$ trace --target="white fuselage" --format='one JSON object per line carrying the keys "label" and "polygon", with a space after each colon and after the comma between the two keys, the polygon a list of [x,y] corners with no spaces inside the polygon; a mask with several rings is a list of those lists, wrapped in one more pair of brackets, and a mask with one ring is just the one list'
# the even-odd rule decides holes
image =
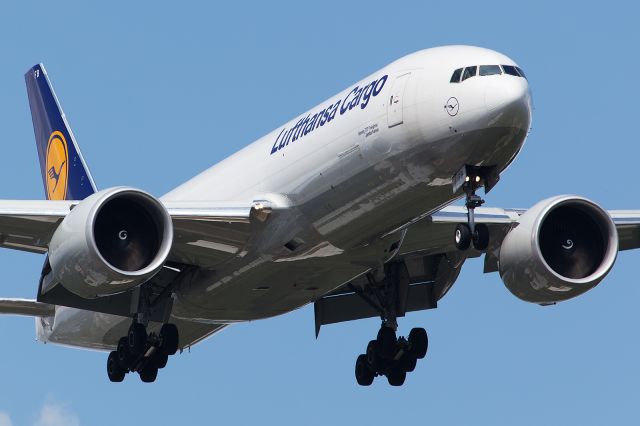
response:
{"label": "white fuselage", "polygon": [[[197,274],[178,288],[172,316],[183,320],[211,324],[223,324],[278,315],[305,305],[389,258],[389,242],[399,240],[402,228],[416,218],[436,211],[461,196],[452,191],[452,176],[464,165],[496,166],[499,171],[504,170],[522,147],[531,123],[531,99],[527,79],[505,74],[475,76],[459,83],[449,83],[454,70],[473,65],[516,65],[511,59],[495,51],[467,46],[450,46],[420,51],[397,60],[283,125],[165,195],[163,201],[184,200],[198,202],[215,200],[243,203],[265,200],[276,208],[258,239],[253,239],[234,257]],[[48,332],[39,327],[39,339],[99,349],[115,344],[113,327],[122,327],[129,319],[58,307],[77,324],[78,317],[87,316],[95,328],[69,333],[60,320]]]}

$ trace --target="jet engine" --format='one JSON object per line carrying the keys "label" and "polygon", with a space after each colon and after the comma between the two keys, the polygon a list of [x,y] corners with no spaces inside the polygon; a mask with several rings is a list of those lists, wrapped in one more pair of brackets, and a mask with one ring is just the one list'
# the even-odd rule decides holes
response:
{"label": "jet engine", "polygon": [[79,202],[69,213],[55,231],[49,245],[49,261],[54,278],[68,290],[84,298],[95,298],[128,290],[145,282],[158,272],[165,262],[173,242],[173,228],[170,216],[159,200],[144,192],[133,188],[115,187],[98,192]]}
{"label": "jet engine", "polygon": [[549,304],[573,298],[595,287],[608,273],[614,264],[618,250],[618,237],[616,228],[609,214],[594,202],[578,196],[559,196],[541,201],[522,215],[517,226],[506,235],[500,248],[499,271],[505,286],[517,297],[526,301],[541,304]]}

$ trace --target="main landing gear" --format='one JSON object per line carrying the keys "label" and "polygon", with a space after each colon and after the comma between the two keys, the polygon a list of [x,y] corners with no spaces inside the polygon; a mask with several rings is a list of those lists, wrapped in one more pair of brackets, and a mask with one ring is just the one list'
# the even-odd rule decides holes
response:
{"label": "main landing gear", "polygon": [[177,327],[173,324],[164,324],[158,333],[147,333],[146,327],[142,323],[134,321],[129,328],[127,336],[120,339],[116,350],[110,353],[107,360],[107,373],[111,382],[121,382],[128,372],[137,372],[143,382],[154,382],[160,369],[165,367],[169,356],[175,354],[179,347],[179,337]]}
{"label": "main landing gear", "polygon": [[485,251],[489,244],[489,228],[484,224],[475,224],[475,208],[479,207],[485,202],[481,197],[476,194],[476,190],[485,183],[484,168],[477,168],[465,167],[464,180],[461,186],[466,195],[465,200],[465,205],[467,209],[467,223],[461,223],[456,226],[454,235],[456,248],[463,251],[468,249],[472,242],[475,249],[479,251]]}
{"label": "main landing gear", "polygon": [[428,347],[428,337],[424,328],[413,328],[407,337],[396,337],[397,317],[405,315],[409,277],[406,265],[402,262],[386,264],[384,279],[377,281],[372,273],[367,275],[368,283],[364,288],[352,288],[355,292],[369,304],[381,312],[382,324],[375,340],[371,340],[367,346],[365,354],[358,355],[355,366],[355,374],[358,384],[364,386],[370,386],[376,376],[386,376],[390,386],[401,386],[404,382],[407,374],[415,369],[417,360],[425,357]]}
{"label": "main landing gear", "polygon": [[397,338],[395,330],[383,324],[380,329],[376,339],[369,342],[366,350],[366,354],[362,354],[357,357],[355,368],[355,374],[358,384],[364,386],[370,386],[376,376],[386,376],[389,384],[393,386],[400,386],[404,384],[407,373],[414,371],[418,360],[425,357],[428,347],[428,337],[424,328],[413,328],[407,338],[403,337]]}

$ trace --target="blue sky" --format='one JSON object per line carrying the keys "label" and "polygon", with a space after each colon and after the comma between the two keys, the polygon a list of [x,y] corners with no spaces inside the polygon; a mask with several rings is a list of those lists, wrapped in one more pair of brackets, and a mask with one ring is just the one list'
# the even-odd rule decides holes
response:
{"label": "blue sky", "polygon": [[[472,44],[495,49],[515,59],[528,73],[535,101],[533,130],[523,151],[488,198],[488,205],[525,208],[546,197],[563,193],[582,194],[611,209],[640,208],[637,185],[639,92],[638,9],[632,2],[608,1],[592,5],[582,2],[375,2],[206,2],[26,2],[9,1],[0,5],[0,122],[3,134],[0,198],[40,199],[43,192],[22,73],[35,63],[44,62],[99,188],[127,184],[160,195],[303,111],[404,54],[443,44]],[[435,424],[637,424],[640,418],[640,309],[640,289],[635,269],[640,253],[621,253],[613,271],[599,287],[575,300],[546,309],[519,301],[504,288],[497,274],[483,275],[481,260],[468,261],[456,285],[436,310],[408,315],[400,324],[401,332],[422,325],[430,332],[430,351],[402,388],[391,388],[380,378],[369,388],[358,387],[353,376],[354,361],[378,329],[378,319],[328,326],[315,341],[311,306],[274,319],[238,325],[174,358],[152,386],[130,376],[121,385],[107,382],[104,354],[35,343],[33,320],[26,318],[0,317],[0,425],[102,425],[138,421],[160,425],[188,421],[194,424],[378,424],[401,421]],[[10,297],[34,297],[42,260],[41,256],[2,250],[0,254],[0,295]]]}

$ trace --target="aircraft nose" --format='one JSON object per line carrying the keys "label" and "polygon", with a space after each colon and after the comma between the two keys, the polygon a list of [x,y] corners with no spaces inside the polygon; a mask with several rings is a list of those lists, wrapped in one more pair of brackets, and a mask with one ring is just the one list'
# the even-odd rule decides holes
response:
{"label": "aircraft nose", "polygon": [[487,85],[485,89],[485,105],[488,111],[495,115],[497,114],[501,120],[509,121],[512,126],[528,129],[531,119],[532,101],[531,94],[528,82],[525,78],[505,75],[501,79],[496,79]]}
{"label": "aircraft nose", "polygon": [[493,80],[485,89],[485,105],[490,110],[502,107],[513,103],[530,102],[530,95],[529,86],[527,80],[521,77],[503,76],[502,78]]}

